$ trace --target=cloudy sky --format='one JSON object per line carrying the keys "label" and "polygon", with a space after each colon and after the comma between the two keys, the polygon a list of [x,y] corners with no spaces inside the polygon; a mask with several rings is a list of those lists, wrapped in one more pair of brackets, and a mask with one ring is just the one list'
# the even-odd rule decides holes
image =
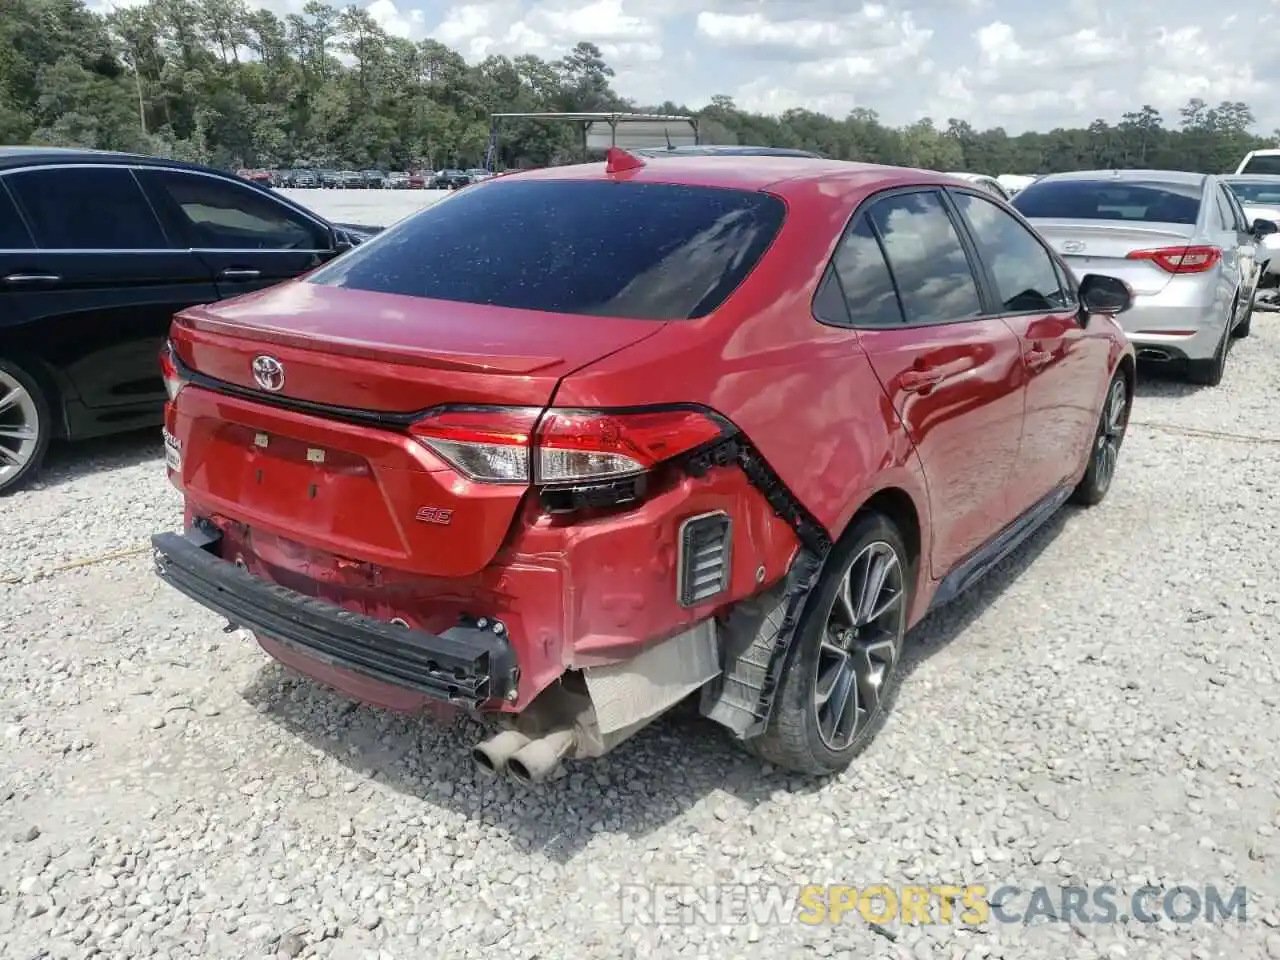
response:
{"label": "cloudy sky", "polygon": [[[1100,116],[1111,120],[1148,102],[1172,118],[1188,98],[1244,100],[1254,108],[1262,131],[1280,126],[1280,103],[1258,77],[1275,50],[1268,38],[1277,25],[1266,0],[1257,8],[1230,4],[1221,9],[1197,0],[1063,0],[1051,4],[1006,0],[666,0],[370,0],[369,10],[391,31],[416,39],[431,36],[448,44],[473,61],[493,53],[559,56],[580,39],[596,42],[618,74],[614,85],[622,95],[644,102],[677,101],[696,109],[717,93],[731,94],[742,107],[773,113],[799,106],[842,116],[855,105],[874,109],[896,125],[928,115],[939,121],[958,116],[979,126],[1002,125],[1012,132],[1086,123]],[[304,0],[266,0],[280,11]]]}

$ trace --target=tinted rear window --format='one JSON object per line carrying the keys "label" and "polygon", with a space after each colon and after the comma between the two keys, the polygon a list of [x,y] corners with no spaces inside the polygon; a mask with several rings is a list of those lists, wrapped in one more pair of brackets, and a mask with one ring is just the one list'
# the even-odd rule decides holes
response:
{"label": "tinted rear window", "polygon": [[1148,181],[1080,180],[1062,180],[1032,184],[1017,194],[1011,202],[1026,218],[1085,220],[1114,220],[1184,224],[1194,224],[1198,218],[1202,191],[1201,185]]}
{"label": "tinted rear window", "polygon": [[1280,174],[1280,155],[1263,155],[1251,157],[1240,173],[1253,174],[1273,175]]}
{"label": "tinted rear window", "polygon": [[310,282],[353,289],[559,313],[667,320],[697,318],[717,308],[751,271],[778,232],[786,211],[778,198],[759,192],[678,185],[582,181],[493,181],[426,209],[307,277]]}

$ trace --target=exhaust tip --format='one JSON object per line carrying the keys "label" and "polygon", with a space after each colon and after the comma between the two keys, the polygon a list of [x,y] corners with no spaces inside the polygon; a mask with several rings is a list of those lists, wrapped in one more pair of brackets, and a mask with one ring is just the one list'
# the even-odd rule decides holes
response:
{"label": "exhaust tip", "polygon": [[485,776],[492,777],[497,776],[500,771],[498,767],[488,753],[477,746],[472,751],[472,758],[478,772]]}
{"label": "exhaust tip", "polygon": [[534,778],[530,771],[519,760],[513,759],[507,763],[507,771],[511,778],[525,785],[532,785],[534,782]]}

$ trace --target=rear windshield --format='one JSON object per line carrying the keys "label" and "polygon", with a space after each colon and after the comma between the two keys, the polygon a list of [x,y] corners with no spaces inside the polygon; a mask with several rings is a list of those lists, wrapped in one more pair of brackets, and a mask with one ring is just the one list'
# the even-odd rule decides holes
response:
{"label": "rear windshield", "polygon": [[1248,182],[1230,181],[1226,183],[1229,188],[1243,204],[1280,206],[1280,177],[1273,181],[1260,181]]}
{"label": "rear windshield", "polygon": [[778,232],[786,212],[779,198],[759,192],[679,185],[592,181],[493,181],[426,209],[308,276],[309,282],[353,289],[556,313],[667,320],[698,318],[716,309],[751,271]]}
{"label": "rear windshield", "polygon": [[1201,185],[1150,181],[1077,180],[1060,180],[1035,183],[1023,189],[1012,199],[1012,205],[1028,218],[1083,220],[1113,220],[1183,224],[1195,224],[1198,218],[1202,191]]}
{"label": "rear windshield", "polygon": [[1272,155],[1256,155],[1250,158],[1239,173],[1246,174],[1252,174],[1273,175],[1280,174],[1280,155],[1270,154]]}

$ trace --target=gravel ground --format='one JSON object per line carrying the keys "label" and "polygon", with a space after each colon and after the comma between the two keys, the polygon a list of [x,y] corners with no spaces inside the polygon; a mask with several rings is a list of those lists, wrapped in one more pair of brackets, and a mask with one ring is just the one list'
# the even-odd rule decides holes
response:
{"label": "gravel ground", "polygon": [[[1222,388],[1197,391],[1169,381],[1144,381],[1115,486],[1102,508],[1067,512],[970,595],[917,630],[910,675],[880,740],[848,774],[820,785],[795,781],[737,753],[708,725],[688,718],[660,722],[606,758],[536,791],[476,778],[467,756],[479,727],[391,716],[358,707],[276,667],[248,640],[157,582],[143,553],[76,567],[68,564],[135,548],[181,519],[154,434],[57,450],[41,486],[0,502],[0,582],[0,622],[0,955],[7,957],[335,957],[574,957],[1125,958],[1160,960],[1280,957],[1280,776],[1275,733],[1280,694],[1280,587],[1273,563],[1280,479],[1280,316],[1258,315],[1253,337],[1236,347]],[[874,926],[848,917],[841,925],[622,925],[620,883],[1001,883],[1248,886],[1247,923]]]}

